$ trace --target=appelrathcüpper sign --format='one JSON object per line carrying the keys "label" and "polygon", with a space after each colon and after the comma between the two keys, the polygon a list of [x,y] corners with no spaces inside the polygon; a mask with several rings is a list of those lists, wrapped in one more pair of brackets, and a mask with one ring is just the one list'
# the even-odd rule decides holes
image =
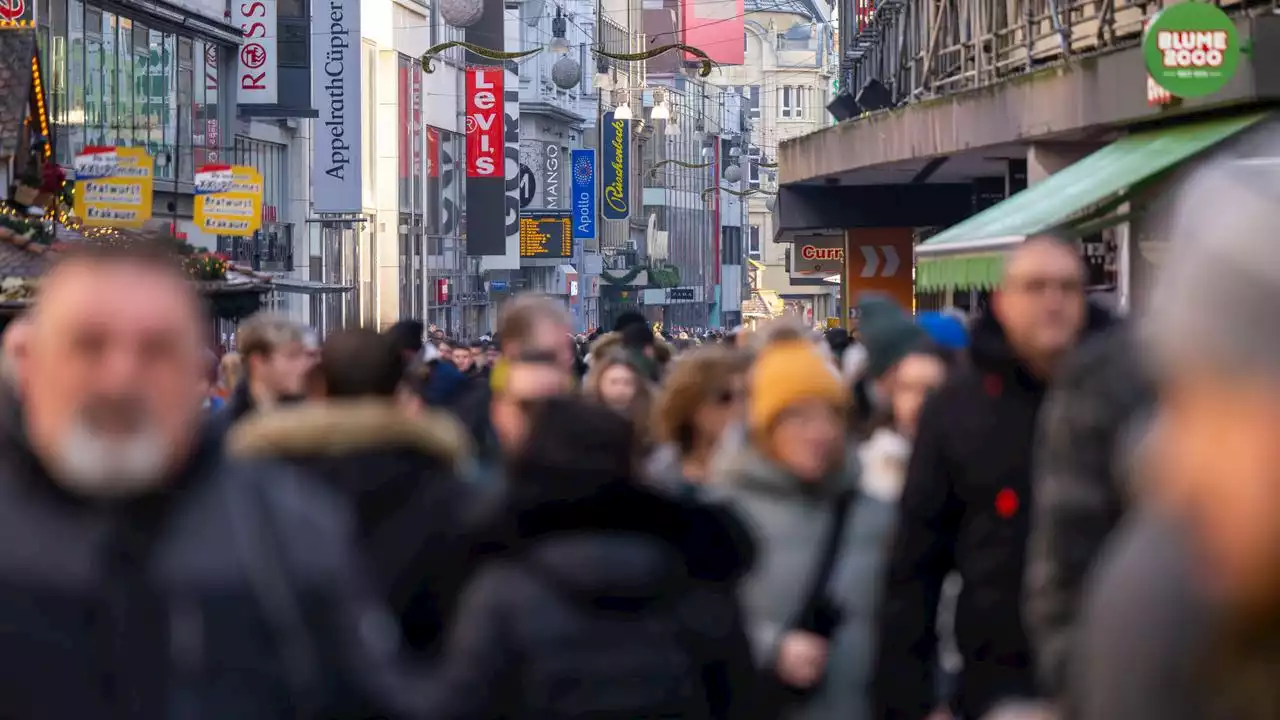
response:
{"label": "appelrathc\u00fcpper sign", "polygon": [[85,226],[140,229],[152,216],[154,160],[144,149],[138,147],[91,146],[75,156],[73,163],[76,175],[73,209]]}
{"label": "appelrathc\u00fcpper sign", "polygon": [[250,236],[261,227],[263,195],[263,177],[255,168],[239,165],[206,165],[195,173],[195,198],[194,221],[197,227],[211,234],[233,236]]}
{"label": "appelrathc\u00fcpper sign", "polygon": [[1148,24],[1143,39],[1143,54],[1151,79],[1173,96],[1185,98],[1203,97],[1219,91],[1228,83],[1235,73],[1241,53],[1240,41],[1233,20],[1217,6],[1195,1],[1172,5],[1161,10]]}
{"label": "appelrathc\u00fcpper sign", "polygon": [[600,167],[602,204],[601,211],[604,218],[610,220],[623,220],[629,218],[630,181],[629,158],[630,136],[630,120],[615,120],[614,113],[605,113],[601,127],[603,158]]}

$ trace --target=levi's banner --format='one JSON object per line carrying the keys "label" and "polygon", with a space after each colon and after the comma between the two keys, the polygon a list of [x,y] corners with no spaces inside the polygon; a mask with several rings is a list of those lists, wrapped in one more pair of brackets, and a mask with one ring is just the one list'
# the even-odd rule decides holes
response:
{"label": "levi's banner", "polygon": [[195,175],[195,197],[194,220],[197,227],[211,234],[233,236],[250,236],[261,227],[264,181],[260,173],[254,168],[238,165],[207,165],[198,169]]}
{"label": "levi's banner", "polygon": [[601,211],[604,218],[610,220],[623,220],[629,218],[630,180],[629,157],[630,121],[616,119],[611,111],[603,117],[601,145],[603,151],[601,191],[603,200]]}
{"label": "levi's banner", "polygon": [[141,147],[91,147],[85,149],[74,158],[76,177],[74,193],[74,211],[86,226],[140,229],[152,216],[154,159]]}
{"label": "levi's banner", "polygon": [[571,176],[573,239],[591,239],[595,238],[596,192],[595,177],[596,155],[594,149],[573,149],[571,153]]}
{"label": "levi's banner", "polygon": [[504,134],[503,79],[504,69],[500,66],[469,66],[466,75],[466,111],[465,122],[467,142],[467,178],[504,178]]}

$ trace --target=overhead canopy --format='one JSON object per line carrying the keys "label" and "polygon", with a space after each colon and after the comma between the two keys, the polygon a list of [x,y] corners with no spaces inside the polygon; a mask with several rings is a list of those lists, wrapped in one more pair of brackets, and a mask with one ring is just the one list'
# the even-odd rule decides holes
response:
{"label": "overhead canopy", "polygon": [[999,282],[1004,252],[1031,235],[1083,221],[1074,231],[1082,236],[1125,220],[1126,216],[1110,214],[1126,201],[1146,181],[1263,119],[1265,112],[1213,120],[1135,134],[1116,141],[1042,181],[944,231],[917,246],[916,284],[926,290],[950,287],[993,287]]}

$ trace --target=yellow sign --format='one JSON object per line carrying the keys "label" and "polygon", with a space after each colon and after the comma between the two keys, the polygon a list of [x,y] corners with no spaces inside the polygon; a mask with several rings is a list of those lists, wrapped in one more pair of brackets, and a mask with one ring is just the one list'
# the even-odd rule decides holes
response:
{"label": "yellow sign", "polygon": [[238,236],[250,236],[261,227],[264,182],[261,174],[251,166],[231,165],[204,166],[196,172],[195,185],[197,195],[195,200],[194,221],[198,228],[215,235]]}
{"label": "yellow sign", "polygon": [[77,175],[74,194],[74,212],[86,226],[140,229],[152,216],[154,182],[153,178],[154,160],[142,147],[91,147],[84,150],[75,160]]}

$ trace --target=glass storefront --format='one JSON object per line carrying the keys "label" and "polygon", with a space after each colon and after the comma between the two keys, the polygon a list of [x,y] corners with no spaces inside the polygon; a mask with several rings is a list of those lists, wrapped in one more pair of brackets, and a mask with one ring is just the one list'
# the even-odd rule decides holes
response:
{"label": "glass storefront", "polygon": [[50,70],[51,112],[56,132],[58,161],[69,166],[75,153],[90,145],[143,146],[155,157],[168,153],[171,162],[157,162],[156,178],[191,182],[196,164],[218,159],[220,122],[225,103],[220,102],[219,61],[225,50],[216,43],[149,26],[145,20],[121,15],[78,0],[50,0],[45,64]]}
{"label": "glass storefront", "polygon": [[423,161],[423,98],[422,73],[417,60],[401,54],[398,58],[398,191],[399,219],[398,228],[400,317],[422,318],[425,300],[424,226]]}

